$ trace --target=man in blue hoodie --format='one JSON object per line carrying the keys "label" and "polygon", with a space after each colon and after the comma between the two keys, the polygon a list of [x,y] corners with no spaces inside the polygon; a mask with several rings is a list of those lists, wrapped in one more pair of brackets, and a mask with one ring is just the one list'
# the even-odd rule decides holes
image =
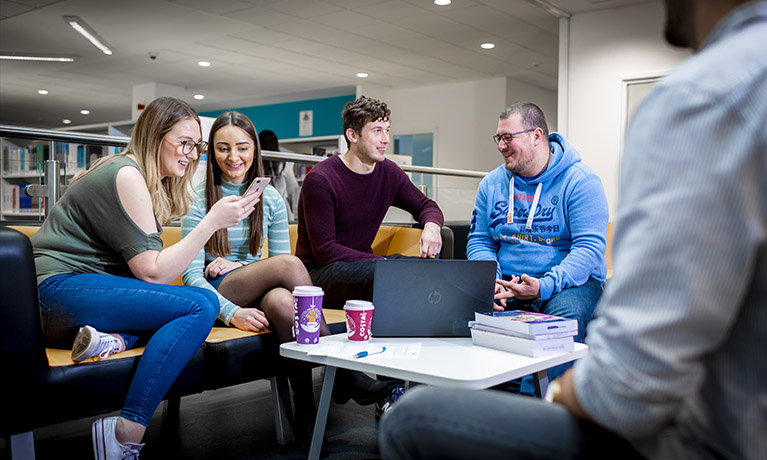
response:
{"label": "man in blue hoodie", "polygon": [[[492,171],[481,181],[476,197],[467,247],[467,257],[472,260],[497,260],[496,310],[519,309],[560,316],[578,320],[579,330],[576,340],[582,342],[587,324],[601,295],[606,273],[605,249],[608,218],[608,206],[600,179],[581,159],[579,154],[559,133],[549,133],[544,114],[536,104],[525,102],[509,106],[500,116],[497,132],[493,138],[505,163]],[[556,378],[572,364],[567,364],[549,370],[549,378]],[[532,393],[532,377],[523,380],[521,392]]]}

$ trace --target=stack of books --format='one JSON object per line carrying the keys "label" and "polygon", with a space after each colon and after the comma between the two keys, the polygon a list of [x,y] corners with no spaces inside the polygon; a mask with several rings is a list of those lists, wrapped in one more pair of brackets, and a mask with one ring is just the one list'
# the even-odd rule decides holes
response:
{"label": "stack of books", "polygon": [[475,313],[475,321],[469,322],[472,338],[472,342],[476,345],[502,350],[533,357],[538,357],[574,351],[574,342],[573,337],[578,333],[578,325],[577,320],[536,313],[517,310],[492,313]]}

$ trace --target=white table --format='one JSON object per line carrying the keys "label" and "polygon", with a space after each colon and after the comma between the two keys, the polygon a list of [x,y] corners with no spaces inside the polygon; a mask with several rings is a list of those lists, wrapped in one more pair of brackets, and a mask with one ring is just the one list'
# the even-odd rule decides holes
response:
{"label": "white table", "polygon": [[[387,376],[404,380],[443,387],[470,389],[484,389],[531,374],[535,376],[536,392],[539,396],[545,393],[548,382],[545,369],[584,357],[588,350],[588,345],[576,343],[574,352],[534,358],[473,345],[470,338],[384,338],[378,339],[372,338],[370,343],[422,343],[420,355],[416,359],[390,357],[385,353],[357,359],[341,357],[308,355],[314,346],[299,344],[295,342],[285,343],[280,346],[280,355],[326,366],[309,456],[311,460],[318,460],[327,417],[337,367]],[[346,333],[321,337],[321,341],[347,342]]]}

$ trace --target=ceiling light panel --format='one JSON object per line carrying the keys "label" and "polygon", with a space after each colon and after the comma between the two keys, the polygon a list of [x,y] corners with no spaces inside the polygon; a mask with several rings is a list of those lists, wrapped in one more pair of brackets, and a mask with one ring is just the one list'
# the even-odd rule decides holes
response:
{"label": "ceiling light panel", "polygon": [[65,22],[89,41],[97,48],[107,55],[113,54],[111,48],[105,40],[98,35],[94,29],[93,29],[78,16],[64,16],[63,18]]}

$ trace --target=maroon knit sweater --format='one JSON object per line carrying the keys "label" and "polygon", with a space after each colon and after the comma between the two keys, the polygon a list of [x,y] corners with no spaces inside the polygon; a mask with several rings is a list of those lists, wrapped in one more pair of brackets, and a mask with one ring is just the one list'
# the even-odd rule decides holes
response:
{"label": "maroon knit sweater", "polygon": [[351,171],[336,154],[314,166],[304,179],[298,205],[298,236],[296,254],[310,269],[338,261],[348,262],[383,258],[372,253],[371,245],[389,207],[394,206],[411,213],[415,219],[423,225],[430,221],[442,227],[443,215],[437,204],[419,191],[404,172],[391,160],[386,159],[369,174],[359,174]]}

